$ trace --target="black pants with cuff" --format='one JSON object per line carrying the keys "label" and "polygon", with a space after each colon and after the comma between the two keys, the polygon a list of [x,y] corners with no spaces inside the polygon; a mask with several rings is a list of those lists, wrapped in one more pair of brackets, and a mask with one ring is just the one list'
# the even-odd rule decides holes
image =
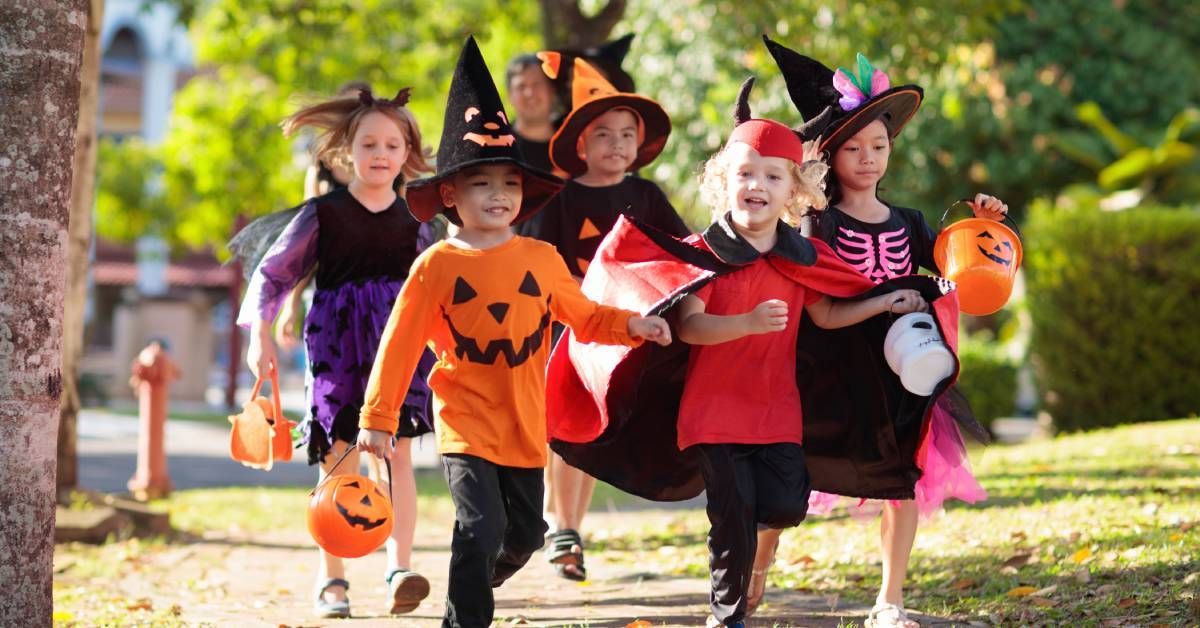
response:
{"label": "black pants with cuff", "polygon": [[734,625],[745,619],[746,595],[756,551],[758,525],[779,529],[797,526],[806,517],[810,490],[810,482],[802,446],[794,443],[775,443],[762,445],[728,444],[696,444],[707,495],[707,512],[711,526],[708,541],[710,555],[711,589],[710,604],[713,615],[725,625]]}
{"label": "black pants with cuff", "polygon": [[479,457],[465,454],[444,454],[442,462],[456,514],[452,539],[446,609],[442,624],[446,627],[484,628],[492,623],[495,605],[492,590],[517,572],[543,544],[547,526],[542,516],[544,485],[542,468],[519,468],[502,466]]}

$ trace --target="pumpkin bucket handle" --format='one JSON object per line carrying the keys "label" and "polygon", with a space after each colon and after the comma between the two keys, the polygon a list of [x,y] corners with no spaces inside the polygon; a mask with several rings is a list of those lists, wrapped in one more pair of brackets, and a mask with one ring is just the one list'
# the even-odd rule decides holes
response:
{"label": "pumpkin bucket handle", "polygon": [[[325,478],[318,483],[310,493],[310,497],[313,496],[320,487],[331,478],[334,477],[333,472],[346,458],[349,454],[357,448],[357,443],[350,445],[342,455],[338,459],[325,475]],[[390,460],[385,458],[385,465],[387,470],[388,478],[389,492],[392,485],[393,487]]]}
{"label": "pumpkin bucket handle", "polygon": [[[961,205],[974,209],[973,201],[970,199],[958,199],[945,210],[938,224],[938,230],[939,234],[944,228],[946,219],[952,210]],[[1005,214],[1001,222],[1008,222],[1013,228],[1016,234],[1020,235],[1020,231],[1015,222],[1008,214]]]}

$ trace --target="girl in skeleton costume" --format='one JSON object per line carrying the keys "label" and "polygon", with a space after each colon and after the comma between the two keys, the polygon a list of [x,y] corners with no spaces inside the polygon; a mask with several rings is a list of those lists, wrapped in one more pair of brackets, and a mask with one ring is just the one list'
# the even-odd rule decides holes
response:
{"label": "girl in skeleton costume", "polygon": [[[292,289],[315,268],[316,291],[303,327],[311,380],[307,392],[309,409],[300,429],[310,464],[320,464],[322,477],[358,434],[357,417],[384,324],[418,250],[418,222],[411,216],[404,198],[395,190],[395,180],[429,170],[416,121],[406,107],[408,88],[392,99],[377,99],[367,90],[307,107],[285,121],[284,130],[289,134],[307,125],[321,130],[316,157],[327,164],[336,159],[353,165],[353,177],[347,186],[309,200],[301,206],[262,258],[252,276],[237,321],[252,331],[246,359],[256,377],[277,366],[276,353],[271,334],[271,326]],[[402,443],[393,451],[391,493],[396,525],[387,543],[389,568],[386,578],[392,593],[391,613],[413,611],[430,590],[428,580],[409,570],[415,521],[415,489],[411,458],[411,438],[431,431],[430,397],[425,378],[433,358],[426,353],[423,370],[412,379],[395,434]],[[314,611],[322,617],[349,617],[343,561],[321,550]],[[358,468],[356,453],[351,452],[349,463],[340,468],[350,472]]]}
{"label": "girl in skeleton costume", "polygon": [[[830,169],[826,180],[827,208],[809,216],[814,237],[828,243],[835,253],[876,284],[894,278],[917,273],[919,267],[939,273],[932,256],[936,236],[919,211],[894,205],[878,197],[878,184],[885,174],[894,139],[918,108],[924,93],[918,85],[890,86],[888,77],[859,54],[856,74],[841,68],[836,72],[765,37],[764,41],[784,74],[791,97],[807,121],[817,121],[821,129],[820,150],[829,157]],[[916,458],[921,475],[914,488],[915,499],[883,501],[881,531],[883,577],[875,606],[867,619],[867,626],[898,626],[912,628],[920,624],[908,618],[903,607],[902,588],[920,516],[936,513],[948,497],[974,503],[987,496],[970,471],[959,427],[947,406],[954,395],[945,395],[934,407]],[[749,599],[755,603],[761,599],[767,571],[772,561],[779,534],[767,531],[761,535]],[[829,513],[843,499],[853,511],[864,512],[865,501],[816,491],[810,496],[810,513]],[[1007,215],[1007,205],[995,197],[978,193],[971,204],[977,217],[1000,221]]]}

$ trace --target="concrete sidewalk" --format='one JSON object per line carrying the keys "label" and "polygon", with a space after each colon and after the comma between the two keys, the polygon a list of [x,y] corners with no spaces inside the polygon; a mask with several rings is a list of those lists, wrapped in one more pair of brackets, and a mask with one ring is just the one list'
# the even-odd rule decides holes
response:
{"label": "concrete sidewalk", "polygon": [[[317,475],[316,469],[308,465],[305,450],[294,450],[292,461],[277,464],[270,472],[249,468],[232,460],[228,453],[229,429],[201,422],[168,420],[166,428],[166,446],[169,474],[176,489],[224,486],[309,486],[315,483]],[[78,424],[79,483],[86,488],[108,493],[126,493],[126,483],[136,469],[138,418],[103,410],[85,409],[80,412]],[[433,435],[427,435],[413,443],[414,465],[419,468],[439,467]]]}

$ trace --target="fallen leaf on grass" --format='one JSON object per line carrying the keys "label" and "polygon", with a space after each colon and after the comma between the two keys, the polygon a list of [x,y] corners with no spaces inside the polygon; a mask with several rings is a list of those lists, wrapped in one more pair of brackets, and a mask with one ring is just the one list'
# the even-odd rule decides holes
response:
{"label": "fallen leaf on grass", "polygon": [[1018,572],[1018,568],[1010,566],[1005,566],[1000,569],[1000,573],[1004,575],[1016,575]]}
{"label": "fallen leaf on grass", "polygon": [[1090,570],[1086,567],[1081,567],[1074,573],[1074,578],[1077,582],[1086,584],[1091,581]]}
{"label": "fallen leaf on grass", "polygon": [[62,610],[52,612],[52,621],[56,623],[62,622],[64,623],[73,621],[75,618],[74,614],[68,611],[60,611]]}
{"label": "fallen leaf on grass", "polygon": [[1179,530],[1185,533],[1191,530],[1197,523],[1193,521],[1189,521],[1181,524]]}
{"label": "fallen leaf on grass", "polygon": [[1116,603],[1116,606],[1121,609],[1125,609],[1134,606],[1136,603],[1136,599],[1132,597],[1128,597],[1120,600]]}
{"label": "fallen leaf on grass", "polygon": [[1002,563],[1002,568],[1007,567],[1018,568],[1027,564],[1032,560],[1032,554],[1028,553],[1020,553],[1014,555]]}
{"label": "fallen leaf on grass", "polygon": [[1036,591],[1031,594],[1032,596],[1043,597],[1047,597],[1051,595],[1056,592],[1058,585],[1052,585]]}
{"label": "fallen leaf on grass", "polygon": [[804,555],[794,561],[804,565],[810,565],[816,562],[816,560],[810,556]]}
{"label": "fallen leaf on grass", "polygon": [[975,579],[969,578],[961,578],[947,585],[949,589],[954,590],[961,591],[975,587],[978,583]]}
{"label": "fallen leaf on grass", "polygon": [[1200,572],[1193,572],[1184,578],[1183,583],[1186,584],[1191,584],[1199,579],[1200,579]]}
{"label": "fallen leaf on grass", "polygon": [[1092,556],[1092,550],[1089,548],[1084,548],[1077,551],[1071,555],[1071,560],[1077,564],[1081,564],[1085,561]]}
{"label": "fallen leaf on grass", "polygon": [[149,611],[153,611],[153,602],[148,598],[141,598],[134,602],[125,605],[127,611],[136,611],[140,610]]}
{"label": "fallen leaf on grass", "polygon": [[1118,589],[1117,585],[1110,584],[1102,585],[1095,590],[1098,595],[1105,595],[1114,591]]}
{"label": "fallen leaf on grass", "polygon": [[1030,602],[1036,606],[1044,608],[1051,608],[1057,605],[1059,603],[1054,600],[1042,597],[1030,596]]}
{"label": "fallen leaf on grass", "polygon": [[1008,591],[1006,595],[1010,597],[1025,597],[1030,595],[1039,590],[1035,587],[1029,586],[1018,586]]}
{"label": "fallen leaf on grass", "polygon": [[1176,542],[1182,539],[1183,538],[1183,534],[1178,533],[1174,533],[1169,536],[1169,540],[1172,542]]}

